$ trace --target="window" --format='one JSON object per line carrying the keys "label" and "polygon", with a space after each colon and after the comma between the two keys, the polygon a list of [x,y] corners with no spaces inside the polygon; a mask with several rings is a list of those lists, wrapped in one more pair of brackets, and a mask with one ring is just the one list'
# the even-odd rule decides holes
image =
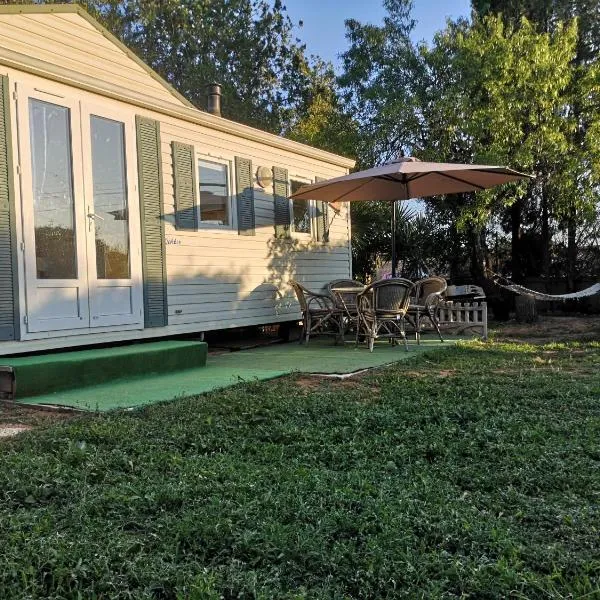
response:
{"label": "window", "polygon": [[69,108],[30,98],[29,105],[33,191],[34,223],[37,275],[37,279],[77,279],[77,258],[75,224],[71,137],[71,117]]}
{"label": "window", "polygon": [[90,122],[94,213],[100,219],[94,223],[95,238],[97,279],[130,279],[129,240],[129,224],[125,154],[125,135],[123,123],[97,116],[91,114]]}
{"label": "window", "polygon": [[216,226],[231,226],[231,213],[229,183],[229,169],[227,164],[200,159],[198,163],[199,196],[198,207],[198,223]]}
{"label": "window", "polygon": [[[291,201],[292,219],[292,232],[311,235],[311,216],[312,218],[311,204],[311,200],[301,200],[295,199]],[[306,182],[291,180],[290,185],[292,195],[298,191]]]}

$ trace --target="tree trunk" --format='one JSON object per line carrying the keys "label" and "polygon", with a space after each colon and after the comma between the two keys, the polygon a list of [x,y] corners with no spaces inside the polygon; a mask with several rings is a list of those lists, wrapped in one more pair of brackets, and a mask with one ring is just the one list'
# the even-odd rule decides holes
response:
{"label": "tree trunk", "polygon": [[470,273],[472,278],[479,283],[485,278],[485,247],[484,232],[481,230],[471,226],[469,229],[470,255]]}
{"label": "tree trunk", "polygon": [[455,282],[464,275],[464,265],[461,260],[460,246],[457,242],[459,235],[455,222],[452,226],[452,233],[451,237],[453,250],[450,254],[450,277]]}
{"label": "tree trunk", "polygon": [[542,227],[541,231],[542,245],[542,273],[545,277],[549,277],[550,273],[550,242],[549,219],[548,203],[547,190],[543,188],[541,197],[542,205]]}
{"label": "tree trunk", "polygon": [[529,296],[521,296],[519,295],[515,297],[515,308],[516,318],[518,322],[529,323],[537,322],[537,311],[535,299]]}
{"label": "tree trunk", "polygon": [[575,291],[576,267],[577,248],[576,237],[577,224],[575,210],[571,209],[571,215],[567,223],[567,234],[568,238],[567,247],[567,289],[569,293]]}
{"label": "tree trunk", "polygon": [[523,270],[522,246],[521,242],[522,226],[522,215],[523,201],[519,199],[514,202],[510,208],[511,222],[511,252],[512,274],[512,279],[517,282],[522,281],[524,275]]}

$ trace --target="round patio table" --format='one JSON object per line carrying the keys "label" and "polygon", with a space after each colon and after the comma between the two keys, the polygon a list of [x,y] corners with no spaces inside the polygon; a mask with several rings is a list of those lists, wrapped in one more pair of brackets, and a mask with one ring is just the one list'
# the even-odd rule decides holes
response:
{"label": "round patio table", "polygon": [[367,286],[359,287],[343,287],[332,287],[331,292],[335,295],[334,299],[341,309],[342,308],[348,317],[356,317],[357,310],[356,306],[357,302],[357,296],[365,290]]}
{"label": "round patio table", "polygon": [[338,306],[343,310],[345,323],[344,329],[344,333],[353,328],[356,329],[358,325],[357,296],[365,290],[366,286],[359,287],[353,286],[337,286],[331,288],[330,291],[334,296],[334,300]]}

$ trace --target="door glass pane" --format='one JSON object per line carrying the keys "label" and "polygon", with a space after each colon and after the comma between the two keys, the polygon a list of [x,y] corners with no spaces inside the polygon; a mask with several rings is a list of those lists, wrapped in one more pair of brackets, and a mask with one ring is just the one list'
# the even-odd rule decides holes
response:
{"label": "door glass pane", "polygon": [[212,223],[220,225],[229,225],[229,205],[228,172],[227,165],[203,160],[198,160],[198,166],[199,188],[200,195],[199,206],[199,222]]}
{"label": "door glass pane", "polygon": [[125,155],[124,130],[123,123],[92,115],[90,120],[93,181],[93,202],[97,275],[97,279],[130,279],[128,204]]}
{"label": "door glass pane", "polygon": [[34,223],[37,279],[77,279],[76,243],[70,125],[70,112],[68,108],[29,98],[30,136],[33,190]]}

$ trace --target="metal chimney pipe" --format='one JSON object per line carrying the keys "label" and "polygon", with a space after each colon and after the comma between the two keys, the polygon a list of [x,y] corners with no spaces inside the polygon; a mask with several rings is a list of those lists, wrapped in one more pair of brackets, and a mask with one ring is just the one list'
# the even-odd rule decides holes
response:
{"label": "metal chimney pipe", "polygon": [[207,112],[213,115],[221,117],[221,99],[222,95],[221,90],[221,85],[216,83],[212,83],[207,85]]}

